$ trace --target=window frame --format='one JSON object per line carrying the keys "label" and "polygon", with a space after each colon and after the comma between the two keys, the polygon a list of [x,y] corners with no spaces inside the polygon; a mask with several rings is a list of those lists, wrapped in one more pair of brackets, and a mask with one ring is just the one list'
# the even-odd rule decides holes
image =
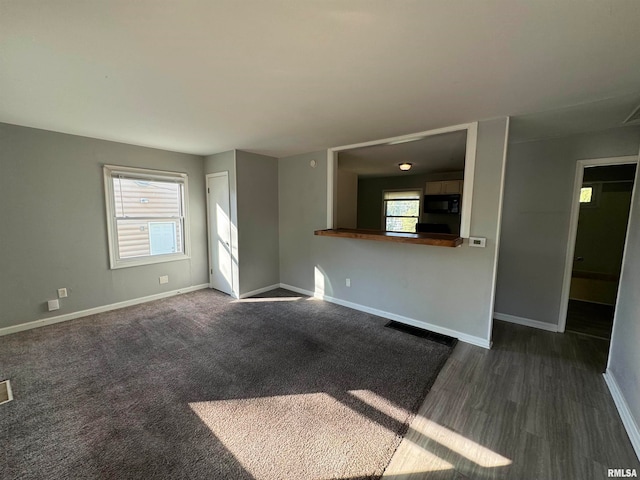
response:
{"label": "window frame", "polygon": [[[382,219],[381,230],[386,232],[399,233],[414,233],[416,232],[405,232],[389,230],[386,229],[386,218],[417,218],[417,223],[419,223],[423,212],[423,206],[424,190],[421,188],[403,188],[401,189],[384,189],[382,192]],[[386,208],[387,202],[397,200],[397,201],[416,200],[412,198],[402,199],[396,199],[386,200],[384,195],[388,192],[419,192],[418,205],[418,216],[386,216]]]}
{"label": "window frame", "polygon": [[[143,168],[109,165],[103,165],[103,175],[105,195],[106,218],[110,269],[116,269],[191,259],[188,174],[184,173]],[[159,181],[180,183],[182,187],[182,204],[183,214],[181,218],[183,224],[182,231],[184,252],[165,254],[151,255],[142,257],[120,258],[117,234],[117,219],[123,217],[116,217],[115,198],[112,177],[122,175],[129,178],[133,178],[145,181]],[[138,217],[130,217],[134,219]]]}

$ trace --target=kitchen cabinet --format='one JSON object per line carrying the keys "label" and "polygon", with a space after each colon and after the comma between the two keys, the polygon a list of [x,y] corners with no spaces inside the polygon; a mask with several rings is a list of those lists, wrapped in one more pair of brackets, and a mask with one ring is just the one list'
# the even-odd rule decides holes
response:
{"label": "kitchen cabinet", "polygon": [[463,180],[447,180],[449,181],[444,181],[426,182],[425,193],[427,195],[433,195],[456,194],[462,194],[463,188]]}

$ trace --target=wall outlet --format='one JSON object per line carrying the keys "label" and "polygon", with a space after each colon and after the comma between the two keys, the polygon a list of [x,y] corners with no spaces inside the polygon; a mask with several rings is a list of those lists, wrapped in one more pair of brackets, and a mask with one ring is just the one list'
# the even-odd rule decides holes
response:
{"label": "wall outlet", "polygon": [[61,288],[57,290],[58,294],[58,298],[66,298],[68,295],[67,288]]}
{"label": "wall outlet", "polygon": [[162,284],[167,284],[169,282],[169,278],[168,275],[164,275],[159,277],[159,283]]}
{"label": "wall outlet", "polygon": [[350,278],[346,278],[346,287],[350,287],[351,286],[351,282]]}
{"label": "wall outlet", "polygon": [[486,238],[482,237],[469,237],[469,246],[472,247],[476,247],[485,248],[486,246]]}
{"label": "wall outlet", "polygon": [[60,307],[58,298],[54,300],[49,300],[48,303],[48,310],[51,311],[58,310]]}

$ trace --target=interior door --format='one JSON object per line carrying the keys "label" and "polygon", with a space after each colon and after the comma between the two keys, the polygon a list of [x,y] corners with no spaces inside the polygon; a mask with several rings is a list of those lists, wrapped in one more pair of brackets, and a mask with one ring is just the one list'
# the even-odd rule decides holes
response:
{"label": "interior door", "polygon": [[231,232],[232,224],[230,216],[230,200],[228,172],[222,172],[207,176],[209,256],[210,260],[210,287],[231,295],[232,291],[232,270],[233,261],[231,239]]}

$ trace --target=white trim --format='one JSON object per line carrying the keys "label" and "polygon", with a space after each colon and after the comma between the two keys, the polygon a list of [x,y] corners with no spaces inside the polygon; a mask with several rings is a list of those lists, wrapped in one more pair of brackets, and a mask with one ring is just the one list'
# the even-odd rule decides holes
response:
{"label": "white trim", "polygon": [[238,298],[241,299],[246,298],[266,292],[272,290],[279,288],[280,288],[280,284],[279,283],[267,286],[247,292],[240,294]]}
{"label": "white trim", "polygon": [[280,283],[280,288],[282,288],[288,290],[304,295],[312,297],[316,297],[315,296],[314,292],[287,284],[283,283]]}
{"label": "white trim", "polygon": [[615,378],[612,371],[607,369],[603,376],[611,394],[623,424],[638,458],[640,461],[640,429],[633,416]]}
{"label": "white trim", "polygon": [[493,317],[494,319],[508,322],[516,324],[539,329],[552,332],[558,332],[558,328],[557,325],[549,323],[517,316],[495,312],[494,311]]}
{"label": "white trim", "polygon": [[87,316],[131,306],[140,304],[173,296],[209,288],[209,284],[203,284],[192,286],[138,298],[92,308],[67,314],[31,321],[8,327],[0,328],[0,336],[6,335],[66,321],[77,319]]}
{"label": "white trim", "polygon": [[571,296],[569,300],[579,301],[581,302],[595,304],[600,305],[611,306],[615,306],[615,302],[614,304],[589,300],[584,300],[577,298],[571,298]]}
{"label": "white trim", "polygon": [[[573,265],[573,260],[575,252],[575,246],[580,208],[579,195],[580,197],[580,189],[583,183],[584,169],[588,167],[612,165],[634,164],[638,164],[638,156],[625,156],[577,160],[572,197],[572,202],[569,227],[569,234],[567,242],[567,247],[565,259],[563,284],[561,294],[560,308],[558,320],[558,332],[564,332],[565,331]],[[626,238],[624,252],[626,253]],[[631,219],[631,211],[628,218]],[[634,193],[636,186],[634,182]],[[623,266],[624,264],[624,253],[623,255]]]}
{"label": "white trim", "polygon": [[470,235],[473,188],[477,145],[477,136],[478,122],[468,123],[399,136],[349,145],[329,148],[327,152],[327,229],[334,229],[334,223],[336,207],[336,190],[335,186],[337,174],[337,153],[341,151],[358,148],[387,144],[400,143],[407,141],[419,140],[431,136],[458,131],[466,130],[467,134],[466,144],[463,194],[461,210],[461,225],[460,236],[467,239]]}
{"label": "white trim", "polygon": [[472,204],[474,181],[476,155],[477,147],[477,137],[478,123],[475,122],[468,125],[466,143],[465,158],[464,179],[462,197],[461,214],[460,237],[466,238],[470,237]]}
{"label": "white trim", "polygon": [[396,142],[398,143],[410,140],[420,140],[424,137],[436,135],[469,129],[473,125],[478,123],[474,122],[472,123],[460,124],[421,132],[386,138],[338,147],[334,147],[328,150],[335,152],[352,149]]}
{"label": "white trim", "polygon": [[[106,218],[108,238],[109,262],[110,269],[117,269],[191,259],[190,225],[189,202],[188,173],[176,172],[104,164],[103,170]],[[171,254],[155,255],[125,259],[120,258],[118,241],[116,237],[115,198],[113,187],[112,176],[119,173],[128,174],[140,178],[162,181],[174,181],[182,185],[183,200],[182,233],[183,252]]]}
{"label": "white trim", "polygon": [[356,310],[360,311],[421,328],[437,333],[453,337],[461,341],[487,349],[491,349],[491,342],[487,339],[470,335],[454,330],[407,317],[388,312],[325,295],[317,295],[308,290],[281,283],[279,287],[298,293]]}
{"label": "white trim", "polygon": [[8,379],[1,382],[0,383],[4,383],[6,387],[7,393],[7,400],[0,402],[0,405],[7,403],[13,400],[14,399],[10,382],[10,380]]}
{"label": "white trim", "polygon": [[336,200],[337,190],[335,186],[337,179],[337,152],[333,149],[329,149],[327,152],[327,229],[334,229],[334,219],[337,218],[336,211]]}
{"label": "white trim", "polygon": [[492,338],[495,301],[495,297],[497,288],[497,276],[499,253],[500,239],[501,233],[504,190],[505,177],[507,157],[510,126],[510,117],[506,116],[506,120],[502,164],[500,179],[499,197],[495,243],[494,257],[490,301],[490,310],[491,315],[489,319],[487,337]]}

